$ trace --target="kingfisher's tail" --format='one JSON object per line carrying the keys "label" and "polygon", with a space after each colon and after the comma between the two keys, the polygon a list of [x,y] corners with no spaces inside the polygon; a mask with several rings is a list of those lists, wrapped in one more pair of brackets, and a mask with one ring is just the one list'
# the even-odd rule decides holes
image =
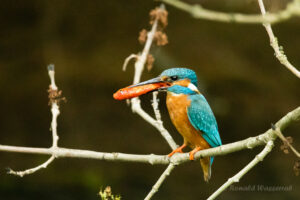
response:
{"label": "kingfisher's tail", "polygon": [[204,157],[206,158],[201,158],[200,160],[200,164],[201,164],[204,175],[204,179],[207,183],[211,177],[211,158],[209,157]]}

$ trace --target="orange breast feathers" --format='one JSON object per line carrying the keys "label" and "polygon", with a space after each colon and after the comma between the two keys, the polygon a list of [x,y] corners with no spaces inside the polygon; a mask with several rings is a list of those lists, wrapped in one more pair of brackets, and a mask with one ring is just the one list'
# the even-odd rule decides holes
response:
{"label": "orange breast feathers", "polygon": [[201,135],[202,135],[201,131],[196,130],[192,125],[189,120],[188,116],[187,109],[191,102],[191,100],[189,100],[187,95],[182,94],[174,95],[170,92],[168,92],[167,97],[167,102],[166,102],[170,117],[172,122],[176,128],[178,132],[182,135],[184,139],[184,143],[191,147],[191,148],[200,147],[203,149],[210,148],[210,146]]}

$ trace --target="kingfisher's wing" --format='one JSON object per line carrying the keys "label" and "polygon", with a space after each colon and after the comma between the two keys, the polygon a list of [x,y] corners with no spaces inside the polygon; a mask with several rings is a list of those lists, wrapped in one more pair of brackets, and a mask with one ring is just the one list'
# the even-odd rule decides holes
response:
{"label": "kingfisher's wing", "polygon": [[208,103],[205,98],[202,94],[196,94],[190,96],[191,102],[190,106],[188,107],[187,112],[189,120],[193,126],[196,130],[200,130],[203,134],[202,135],[205,140],[209,143],[211,147],[216,147],[222,145],[221,139],[219,134],[218,129],[217,123],[213,113]]}

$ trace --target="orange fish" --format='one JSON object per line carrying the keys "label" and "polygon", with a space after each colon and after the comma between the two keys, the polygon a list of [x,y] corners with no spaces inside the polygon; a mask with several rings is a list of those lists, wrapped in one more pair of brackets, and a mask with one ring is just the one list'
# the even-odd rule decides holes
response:
{"label": "orange fish", "polygon": [[113,98],[117,100],[121,100],[133,98],[147,93],[158,89],[164,87],[169,86],[169,84],[161,82],[160,83],[156,83],[143,85],[137,86],[131,86],[124,88],[120,89],[115,93],[113,94]]}

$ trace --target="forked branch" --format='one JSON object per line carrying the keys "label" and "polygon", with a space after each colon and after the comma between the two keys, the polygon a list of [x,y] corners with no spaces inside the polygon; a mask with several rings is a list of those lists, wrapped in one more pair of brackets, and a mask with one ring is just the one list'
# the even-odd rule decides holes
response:
{"label": "forked branch", "polygon": [[193,5],[184,2],[180,0],[159,0],[172,6],[191,14],[195,18],[221,22],[230,23],[241,23],[254,24],[269,23],[273,24],[281,22],[289,19],[294,16],[300,16],[300,0],[294,0],[289,3],[284,10],[282,10],[276,13],[267,13],[264,17],[259,14],[253,14],[231,13],[227,13],[215,11],[203,8],[200,4]]}
{"label": "forked branch", "polygon": [[[299,78],[300,78],[300,71],[296,70],[298,69],[292,65],[289,61],[286,55],[284,54],[283,47],[280,47],[277,39],[274,34],[270,23],[268,22],[266,22],[263,24],[268,34],[270,40],[270,44],[273,49],[274,49],[275,55],[276,57],[282,65],[283,65],[295,75]],[[266,17],[267,14],[264,5],[263,0],[258,0],[258,3],[263,17]],[[294,1],[295,4],[296,2],[298,6],[300,6],[300,2]]]}
{"label": "forked branch", "polygon": [[[52,120],[50,129],[52,133],[52,145],[51,149],[55,151],[57,148],[58,140],[59,138],[57,134],[57,118],[60,113],[59,108],[59,102],[61,99],[61,91],[59,91],[55,83],[55,75],[54,66],[55,65],[51,64],[48,67],[48,72],[50,79],[51,84],[49,86],[49,91],[48,89],[49,97],[49,103],[51,106]],[[55,154],[53,153],[51,157],[45,162],[41,164],[36,167],[32,168],[22,171],[15,171],[9,168],[8,173],[22,177],[25,175],[28,175],[34,173],[39,170],[45,168],[51,163],[53,162],[55,158]]]}
{"label": "forked branch", "polygon": [[271,139],[266,145],[262,152],[261,152],[246,166],[239,172],[234,176],[230,178],[216,191],[206,200],[212,200],[216,198],[218,196],[224,191],[231,185],[234,183],[236,183],[250,170],[256,165],[260,162],[263,161],[264,157],[269,153],[270,153],[274,145],[273,141]]}

